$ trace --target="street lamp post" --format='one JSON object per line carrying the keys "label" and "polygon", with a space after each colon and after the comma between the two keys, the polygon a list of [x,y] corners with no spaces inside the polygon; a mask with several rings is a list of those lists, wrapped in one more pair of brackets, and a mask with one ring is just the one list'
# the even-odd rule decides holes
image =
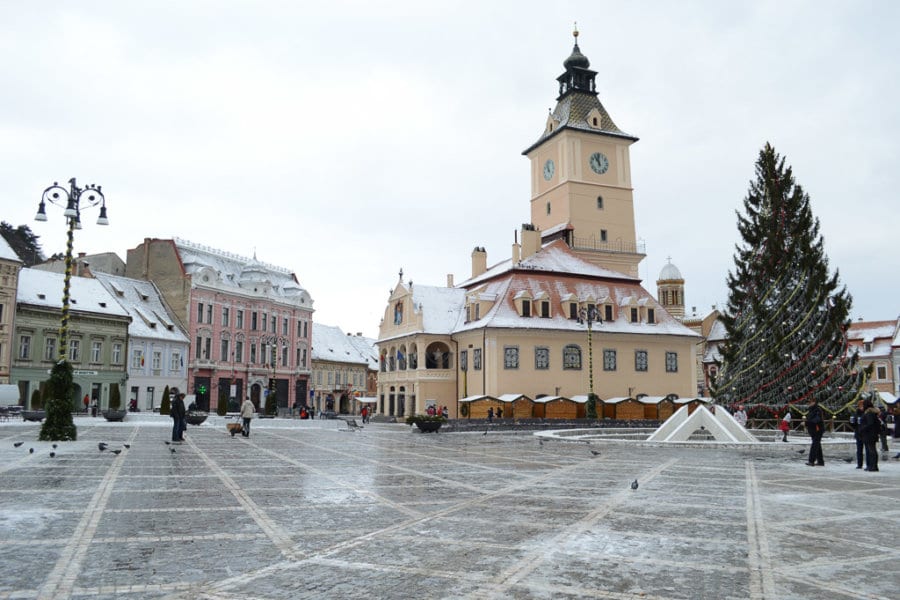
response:
{"label": "street lamp post", "polygon": [[47,203],[63,207],[67,228],[67,241],[65,259],[65,268],[59,339],[58,360],[51,372],[50,383],[53,397],[45,408],[46,418],[41,430],[40,440],[76,440],[76,429],[71,416],[70,398],[73,379],[73,370],[67,359],[68,347],[68,333],[70,302],[70,290],[73,262],[74,231],[81,228],[81,210],[100,205],[100,214],[96,224],[106,226],[108,221],[104,196],[99,185],[92,184],[82,188],[77,187],[76,178],[71,178],[68,189],[56,183],[44,189],[35,219],[42,222],[47,221],[46,207]]}
{"label": "street lamp post", "polygon": [[596,397],[594,393],[593,366],[592,335],[592,326],[595,321],[599,324],[603,324],[598,310],[595,304],[590,304],[579,311],[579,322],[584,322],[587,326],[587,336],[589,356],[589,390],[588,399],[586,405],[586,416],[593,419],[597,418],[596,407]]}
{"label": "street lamp post", "polygon": [[[262,341],[270,346],[271,360],[272,375],[269,386],[269,395],[277,399],[276,383],[277,367],[277,354],[279,347],[286,345],[289,340],[283,336],[271,335],[262,337]],[[274,408],[274,413],[277,414],[277,404]],[[266,404],[268,409],[268,397]],[[266,414],[270,411],[265,410]]]}

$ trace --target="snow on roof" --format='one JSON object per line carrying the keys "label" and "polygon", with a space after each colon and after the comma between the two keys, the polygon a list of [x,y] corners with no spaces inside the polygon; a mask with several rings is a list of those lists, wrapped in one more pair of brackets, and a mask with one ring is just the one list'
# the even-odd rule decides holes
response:
{"label": "snow on roof", "polygon": [[498,399],[503,402],[511,403],[521,399],[530,400],[530,398],[526,394],[510,393],[499,395]]}
{"label": "snow on roof", "polygon": [[514,270],[520,270],[558,273],[586,277],[594,277],[614,279],[639,283],[640,279],[609,269],[599,267],[580,258],[572,252],[563,240],[556,240],[545,245],[537,252],[513,265],[511,258],[494,265],[484,273],[462,283],[459,287],[471,287],[476,284],[497,277]]}
{"label": "snow on roof", "polygon": [[0,235],[0,259],[3,259],[18,262],[22,262],[21,260],[13,249],[2,235]]}
{"label": "snow on roof", "polygon": [[359,336],[347,336],[338,326],[330,326],[313,322],[311,358],[316,360],[354,364],[364,364],[368,367],[377,369],[377,354],[370,339]]}
{"label": "snow on roof", "polygon": [[[568,397],[556,395],[550,396],[544,396],[540,398],[536,398],[533,402],[544,404],[556,401],[577,402],[581,402],[579,401]],[[586,402],[586,396],[582,396],[585,398],[584,402]]]}
{"label": "snow on roof", "polygon": [[707,337],[707,341],[723,341],[727,339],[727,332],[723,322],[719,319],[716,319],[711,326],[710,331]]}
{"label": "snow on roof", "polygon": [[187,273],[194,274],[207,268],[216,272],[220,284],[239,288],[264,283],[271,284],[272,292],[289,300],[296,300],[302,305],[312,306],[313,302],[308,293],[296,280],[295,275],[288,269],[259,261],[255,258],[246,257],[179,238],[172,238]]}
{"label": "snow on roof", "polygon": [[848,330],[848,340],[861,340],[870,342],[878,338],[892,338],[895,334],[897,330],[897,321],[858,321],[851,324]]}
{"label": "snow on roof", "polygon": [[[61,309],[65,274],[27,268],[20,270],[17,294],[17,303],[56,309]],[[70,312],[92,313],[118,317],[130,317],[129,313],[123,308],[98,280],[73,276],[70,280]]]}
{"label": "snow on roof", "polygon": [[149,338],[189,344],[189,338],[177,323],[177,319],[169,312],[157,288],[152,282],[95,272],[96,279],[132,317],[128,330],[129,335],[136,338]]}
{"label": "snow on roof", "polygon": [[417,312],[423,312],[423,325],[424,333],[441,334],[450,334],[464,317],[465,290],[456,288],[416,285],[412,286],[413,310]]}
{"label": "snow on roof", "polygon": [[469,403],[470,402],[474,402],[480,400],[491,400],[495,401],[499,399],[489,395],[475,395],[471,396],[468,396],[459,400],[459,402]]}

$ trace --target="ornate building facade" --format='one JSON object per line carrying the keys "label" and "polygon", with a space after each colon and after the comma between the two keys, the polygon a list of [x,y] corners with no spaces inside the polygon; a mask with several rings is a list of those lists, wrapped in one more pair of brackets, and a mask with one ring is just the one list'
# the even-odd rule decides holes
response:
{"label": "ornate building facade", "polygon": [[637,395],[693,397],[698,377],[695,348],[700,336],[680,323],[641,286],[637,273],[644,250],[636,239],[629,148],[638,139],[619,130],[597,97],[594,72],[577,41],[558,79],[559,97],[537,141],[523,152],[531,161],[531,222],[524,225],[509,258],[488,268],[487,252],[477,246],[472,253],[472,277],[457,286],[449,279],[446,287],[414,285],[399,279],[388,301],[379,334],[378,412],[398,416],[424,412],[426,405],[447,406],[452,417],[459,414],[458,399],[475,395],[525,394],[533,398],[552,395],[573,396],[596,393],[601,399]]}
{"label": "ornate building facade", "polygon": [[6,240],[0,235],[0,384],[9,384],[12,353],[14,346],[14,335],[18,279],[23,263]]}
{"label": "ornate building facade", "polygon": [[191,342],[191,352],[187,360],[187,392],[194,394],[199,408],[207,410],[223,396],[233,405],[247,397],[259,408],[264,406],[267,394],[276,393],[278,408],[283,411],[307,402],[309,387],[313,300],[291,271],[232,253],[179,239],[148,239],[127,253],[126,273],[128,277],[153,281],[187,332]]}

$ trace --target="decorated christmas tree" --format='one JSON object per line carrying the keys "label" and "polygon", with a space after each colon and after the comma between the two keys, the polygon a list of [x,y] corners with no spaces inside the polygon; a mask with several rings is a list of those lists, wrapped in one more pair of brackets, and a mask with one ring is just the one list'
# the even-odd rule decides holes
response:
{"label": "decorated christmas tree", "polygon": [[851,296],[840,283],[837,271],[830,273],[818,221],[813,215],[809,197],[794,180],[791,169],[771,145],[766,144],[756,163],[756,176],[744,201],[744,214],[738,214],[738,229],[743,241],[736,248],[734,271],[728,273],[729,301],[722,318],[727,332],[727,340],[713,387],[713,396],[726,406],[747,405],[753,417],[793,404],[802,410],[814,397],[826,411],[833,414],[853,403],[865,384],[867,373],[857,370],[857,354],[848,355],[847,333]]}

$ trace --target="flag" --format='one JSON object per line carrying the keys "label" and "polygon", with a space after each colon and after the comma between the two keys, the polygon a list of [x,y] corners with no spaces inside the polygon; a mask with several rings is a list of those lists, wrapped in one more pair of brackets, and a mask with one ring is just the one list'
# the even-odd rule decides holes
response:
{"label": "flag", "polygon": [[400,361],[404,360],[404,356],[401,351],[398,350],[397,353],[397,360]]}

